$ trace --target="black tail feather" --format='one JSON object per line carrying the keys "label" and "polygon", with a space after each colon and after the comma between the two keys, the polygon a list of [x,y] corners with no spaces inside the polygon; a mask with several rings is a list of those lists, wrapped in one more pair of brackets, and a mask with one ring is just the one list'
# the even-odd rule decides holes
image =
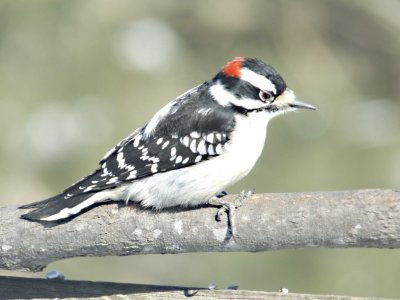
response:
{"label": "black tail feather", "polygon": [[59,197],[61,195],[58,195],[51,197],[44,200],[39,201],[23,205],[18,207],[18,208],[22,209],[39,208],[40,208],[44,206],[48,203],[55,200],[55,198]]}
{"label": "black tail feather", "polygon": [[64,194],[60,194],[42,201],[36,202],[18,207],[24,209],[34,208],[34,210],[28,213],[21,215],[21,218],[32,221],[47,221],[42,219],[57,215],[65,209],[67,209],[68,213],[60,215],[54,221],[63,219],[68,218],[79,215],[82,211],[88,207],[92,206],[95,203],[84,206],[80,209],[72,210],[80,204],[95,194],[96,193],[86,193],[78,195],[65,199]]}

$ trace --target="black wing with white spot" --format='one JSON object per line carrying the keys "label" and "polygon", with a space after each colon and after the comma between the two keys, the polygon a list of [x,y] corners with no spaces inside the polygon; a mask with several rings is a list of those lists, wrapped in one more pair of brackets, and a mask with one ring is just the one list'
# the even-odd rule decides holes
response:
{"label": "black wing with white spot", "polygon": [[156,124],[152,121],[145,127],[137,131],[121,142],[103,158],[98,169],[87,177],[83,179],[64,191],[64,197],[68,198],[83,193],[92,193],[116,187],[126,183],[159,173],[186,167],[205,161],[222,154],[229,139],[234,126],[233,114],[229,110],[216,105],[214,108],[212,102],[206,105],[207,109],[204,109],[203,101],[213,101],[208,97],[203,97],[197,90],[176,100],[168,105],[164,115],[156,115]]}

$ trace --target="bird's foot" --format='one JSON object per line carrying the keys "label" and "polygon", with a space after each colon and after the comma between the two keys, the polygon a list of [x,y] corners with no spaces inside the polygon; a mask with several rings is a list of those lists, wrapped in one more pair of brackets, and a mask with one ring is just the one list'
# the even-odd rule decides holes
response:
{"label": "bird's foot", "polygon": [[235,220],[234,218],[236,209],[242,205],[244,201],[250,198],[254,193],[254,189],[250,190],[244,190],[240,192],[233,202],[229,202],[223,199],[223,197],[228,194],[226,192],[222,192],[208,201],[210,205],[220,206],[215,217],[216,221],[221,221],[221,218],[224,213],[227,213],[228,219],[228,225],[231,235],[234,236],[234,227]]}

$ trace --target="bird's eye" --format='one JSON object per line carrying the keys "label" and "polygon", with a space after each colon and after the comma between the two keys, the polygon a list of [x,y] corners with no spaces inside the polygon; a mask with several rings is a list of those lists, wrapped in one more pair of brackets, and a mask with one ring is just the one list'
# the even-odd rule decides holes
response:
{"label": "bird's eye", "polygon": [[259,96],[260,100],[264,101],[262,102],[268,102],[266,101],[272,102],[274,99],[273,95],[269,92],[261,90],[260,89]]}

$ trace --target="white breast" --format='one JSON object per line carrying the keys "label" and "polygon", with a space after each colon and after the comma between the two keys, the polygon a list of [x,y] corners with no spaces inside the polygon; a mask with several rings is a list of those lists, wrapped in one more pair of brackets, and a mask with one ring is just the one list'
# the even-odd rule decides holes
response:
{"label": "white breast", "polygon": [[133,201],[141,201],[142,205],[153,207],[157,209],[173,206],[193,206],[205,203],[213,196],[219,193],[248,174],[261,154],[264,145],[266,134],[266,129],[269,119],[267,113],[262,112],[252,114],[247,117],[242,116],[238,116],[236,120],[237,124],[230,140],[225,146],[223,154],[219,156],[192,166],[164,173],[160,173],[144,179],[136,181],[129,185],[125,197]]}

